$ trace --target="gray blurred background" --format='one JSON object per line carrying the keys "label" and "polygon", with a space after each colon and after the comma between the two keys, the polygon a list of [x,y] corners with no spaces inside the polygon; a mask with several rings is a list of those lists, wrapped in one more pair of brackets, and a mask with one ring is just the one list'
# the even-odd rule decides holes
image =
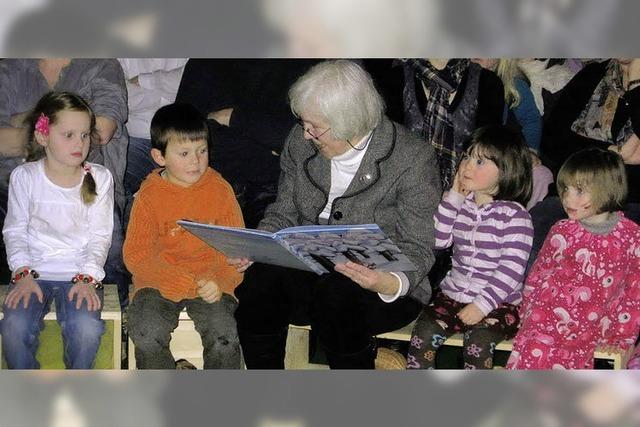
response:
{"label": "gray blurred background", "polygon": [[241,2],[213,0],[136,0],[87,1],[61,0],[2,0],[3,13],[0,19],[0,49],[2,56],[75,56],[98,57],[106,56],[189,57],[357,57],[596,57],[629,56],[637,52],[636,22],[640,6],[636,0],[307,0],[248,0]]}
{"label": "gray blurred background", "polygon": [[[639,3],[633,0],[392,0],[347,0],[149,1],[2,0],[0,19],[0,56],[7,57],[324,57],[584,57],[638,56],[640,49],[636,32]],[[570,373],[452,372],[206,372],[179,371],[173,372],[34,373],[4,372],[0,375],[0,426],[149,426],[198,425],[275,427],[346,426],[635,426],[640,425],[639,413],[640,377],[636,372],[574,372]]]}

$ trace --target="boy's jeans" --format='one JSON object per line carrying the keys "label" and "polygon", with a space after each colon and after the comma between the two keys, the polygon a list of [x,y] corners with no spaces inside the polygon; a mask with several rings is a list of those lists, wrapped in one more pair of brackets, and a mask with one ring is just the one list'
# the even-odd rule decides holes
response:
{"label": "boy's jeans", "polygon": [[[93,311],[87,311],[87,301],[83,301],[80,310],[76,309],[77,296],[72,301],[68,301],[68,294],[73,284],[69,282],[59,281],[37,280],[43,294],[43,303],[39,302],[35,294],[31,295],[28,307],[24,310],[22,300],[14,310],[3,305],[4,318],[1,328],[3,353],[10,369],[39,369],[39,364],[35,357],[39,342],[39,335],[44,325],[43,317],[49,312],[51,301],[55,299],[56,317],[62,331],[64,364],[69,369],[91,369],[105,328],[104,323],[101,319],[101,310]],[[102,304],[104,300],[103,291],[99,289],[98,294]],[[9,292],[17,285],[10,285]]]}
{"label": "boy's jeans", "polygon": [[175,362],[169,347],[172,332],[178,325],[180,311],[186,307],[189,317],[193,320],[195,328],[202,337],[204,369],[239,369],[241,365],[240,347],[234,314],[238,302],[230,295],[224,293],[221,300],[210,304],[199,298],[183,300],[177,303],[164,298],[157,289],[144,288],[137,291],[128,309],[128,323],[129,335],[135,345],[136,366],[140,369],[175,369]]}

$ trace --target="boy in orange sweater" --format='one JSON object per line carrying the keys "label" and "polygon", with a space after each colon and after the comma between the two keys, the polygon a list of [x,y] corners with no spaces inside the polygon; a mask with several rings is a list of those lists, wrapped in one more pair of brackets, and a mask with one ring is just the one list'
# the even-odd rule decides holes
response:
{"label": "boy in orange sweater", "polygon": [[207,150],[208,130],[206,123],[194,106],[186,104],[171,104],[158,109],[151,122],[152,158],[162,168],[154,171],[145,179],[135,197],[124,246],[124,261],[132,273],[135,292],[128,310],[128,322],[129,334],[135,345],[136,365],[142,369],[175,369],[175,362],[169,348],[170,335],[177,326],[179,314],[185,307],[202,339],[203,347],[204,368],[240,368],[242,362],[234,315],[237,304],[232,292],[242,279],[242,275],[228,265],[224,256],[176,224],[178,219],[187,219],[219,225],[244,227],[242,214],[231,187],[217,172],[208,167],[208,154]]}

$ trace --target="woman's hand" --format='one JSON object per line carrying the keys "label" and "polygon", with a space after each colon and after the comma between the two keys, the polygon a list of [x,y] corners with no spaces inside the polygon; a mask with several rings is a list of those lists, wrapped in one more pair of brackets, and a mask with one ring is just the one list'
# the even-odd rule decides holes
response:
{"label": "woman's hand", "polygon": [[101,309],[101,302],[99,297],[93,284],[91,283],[85,283],[81,281],[77,281],[71,288],[68,294],[68,300],[71,301],[77,296],[76,309],[79,310],[84,300],[88,301],[87,302],[87,311],[95,311]]}
{"label": "woman's hand", "polygon": [[530,155],[531,159],[532,167],[533,168],[540,166],[542,163],[539,156],[534,152],[530,150]]}
{"label": "woman's hand", "polygon": [[98,134],[99,140],[99,145],[106,145],[110,142],[114,135],[117,128],[117,125],[115,121],[107,117],[103,116],[96,116],[96,130]]}
{"label": "woman's hand", "polygon": [[363,288],[375,292],[386,295],[395,295],[398,291],[400,284],[398,278],[390,273],[370,269],[354,262],[349,261],[343,264],[337,264],[334,270],[349,278]]}
{"label": "woman's hand", "polygon": [[469,303],[462,309],[458,312],[457,317],[466,325],[474,325],[484,319],[485,315],[478,307],[478,306],[473,303]]}
{"label": "woman's hand", "polygon": [[228,127],[230,123],[230,119],[233,112],[233,108],[227,108],[217,111],[211,112],[207,115],[207,119],[211,119],[214,120],[220,124]]}
{"label": "woman's hand", "polygon": [[27,124],[25,121],[30,113],[30,111],[25,111],[27,112],[20,113],[13,115],[10,119],[10,123],[12,127],[17,128],[25,127]]}
{"label": "woman's hand", "polygon": [[628,73],[629,81],[639,79],[640,77],[640,58],[635,58],[630,62],[629,66],[629,70]]}
{"label": "woman's hand", "polygon": [[235,268],[237,272],[241,272],[241,273],[247,270],[253,263],[253,262],[246,258],[227,258],[227,264],[234,267]]}
{"label": "woman's hand", "polygon": [[617,153],[621,156],[625,164],[634,165],[640,164],[640,139],[637,135],[633,134],[622,146],[616,145],[610,145],[608,149]]}

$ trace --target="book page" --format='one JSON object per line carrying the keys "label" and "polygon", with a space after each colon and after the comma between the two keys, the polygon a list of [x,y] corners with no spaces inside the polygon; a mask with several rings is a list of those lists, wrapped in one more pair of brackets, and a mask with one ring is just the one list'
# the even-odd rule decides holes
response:
{"label": "book page", "polygon": [[377,225],[373,224],[358,226],[320,226],[298,227],[277,233],[278,239],[282,240],[289,250],[307,263],[327,272],[332,271],[335,265],[351,261],[372,269],[378,269],[384,271],[415,271],[416,267],[412,263],[390,239],[386,237]]}

